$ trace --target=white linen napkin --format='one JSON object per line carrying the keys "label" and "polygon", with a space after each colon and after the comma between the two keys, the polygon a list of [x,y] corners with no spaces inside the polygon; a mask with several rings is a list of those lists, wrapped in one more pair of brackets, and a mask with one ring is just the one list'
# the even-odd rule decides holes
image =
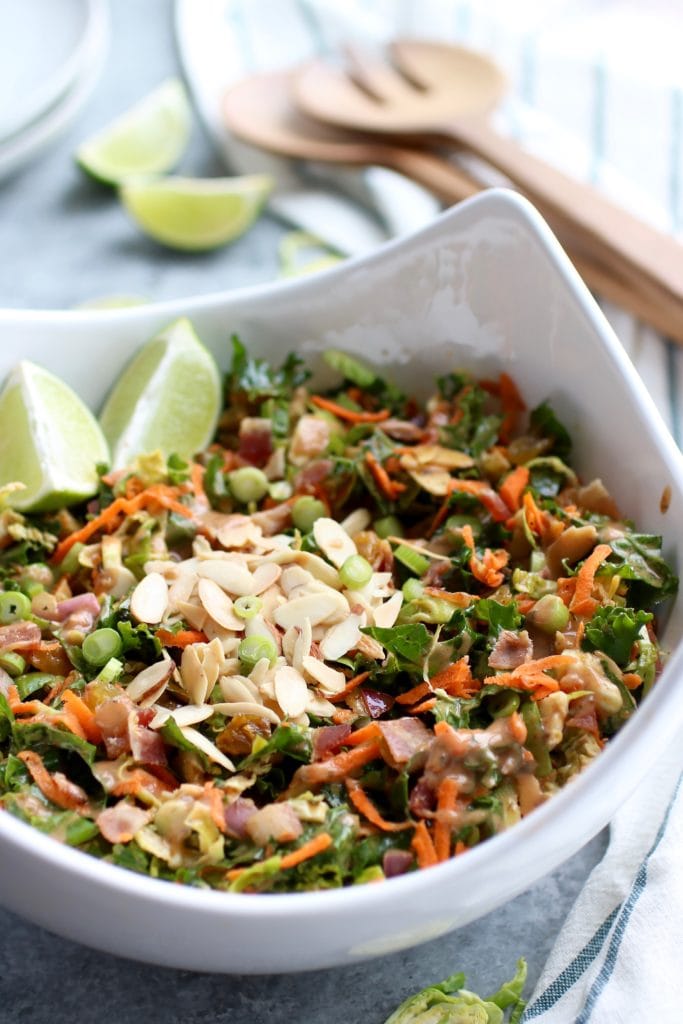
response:
{"label": "white linen napkin", "polygon": [[[288,66],[314,53],[332,52],[342,39],[378,41],[399,34],[450,39],[490,53],[500,61],[511,79],[511,96],[496,115],[497,124],[538,155],[606,191],[613,198],[662,229],[677,233],[683,223],[683,69],[678,42],[683,31],[683,8],[663,0],[640,5],[624,0],[491,0],[486,4],[457,0],[344,0],[343,13],[329,0],[176,0],[176,26],[180,51],[198,108],[227,165],[239,173],[270,170],[280,182],[272,208],[291,223],[307,228],[344,253],[355,254],[430,220],[438,206],[423,190],[388,171],[351,172],[320,166],[302,168],[241,144],[227,136],[220,117],[220,101],[228,84],[251,71]],[[606,856],[594,870],[560,934],[523,1019],[544,1024],[637,1024],[658,1020],[683,1020],[683,971],[677,961],[683,948],[683,797],[680,780],[683,757],[683,734],[613,819]],[[683,437],[680,416],[683,357],[678,347],[606,302],[604,310],[679,444]]]}

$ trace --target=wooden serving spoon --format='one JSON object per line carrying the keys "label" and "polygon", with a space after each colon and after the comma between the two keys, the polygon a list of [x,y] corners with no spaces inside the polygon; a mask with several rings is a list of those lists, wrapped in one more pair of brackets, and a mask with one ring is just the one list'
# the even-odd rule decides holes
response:
{"label": "wooden serving spoon", "polygon": [[[336,127],[359,130],[381,137],[401,137],[412,145],[457,146],[471,151],[506,175],[529,198],[537,204],[562,236],[564,227],[580,245],[586,257],[606,267],[614,267],[620,277],[639,289],[647,281],[650,294],[681,303],[679,316],[683,316],[683,247],[672,238],[657,231],[614,204],[593,188],[573,179],[530,154],[489,126],[484,115],[493,108],[505,90],[505,80],[498,67],[486,57],[454,45],[417,40],[399,40],[390,45],[391,64],[354,52],[347,70],[316,60],[301,67],[293,84],[295,103],[309,116]],[[682,341],[683,325],[674,336]]]}
{"label": "wooden serving spoon", "polygon": [[[249,144],[287,158],[354,166],[380,165],[398,171],[427,188],[449,206],[482,191],[483,186],[475,178],[442,158],[430,153],[384,142],[372,136],[331,128],[302,115],[291,102],[290,92],[293,76],[292,72],[271,72],[252,76],[233,86],[224,96],[223,113],[226,125],[233,134]],[[560,232],[560,238],[589,287],[666,334],[676,316],[683,330],[683,320],[680,309],[671,310],[671,301],[662,301],[658,294],[650,295],[646,288],[635,289],[615,272],[614,267],[604,266],[582,250],[579,242]]]}

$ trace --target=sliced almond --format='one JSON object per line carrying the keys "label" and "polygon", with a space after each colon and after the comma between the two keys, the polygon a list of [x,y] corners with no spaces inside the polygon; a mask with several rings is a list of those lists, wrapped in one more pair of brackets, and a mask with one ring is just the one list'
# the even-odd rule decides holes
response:
{"label": "sliced almond", "polygon": [[322,661],[312,656],[308,655],[303,660],[304,671],[325,691],[332,694],[341,692],[346,684],[346,678],[342,672],[334,669],[327,665]]}
{"label": "sliced almond", "polygon": [[452,478],[447,470],[438,466],[426,465],[428,466],[422,466],[418,469],[409,469],[407,470],[412,479],[424,490],[433,495],[441,497],[445,496],[450,492],[451,488]]}
{"label": "sliced almond", "polygon": [[385,653],[384,648],[373,638],[365,634],[361,634],[361,637],[357,645],[357,650],[365,655],[369,658],[375,660],[383,660]]}
{"label": "sliced almond", "polygon": [[334,704],[315,691],[309,690],[308,700],[306,705],[305,712],[320,717],[331,718],[337,709]]}
{"label": "sliced almond", "polygon": [[172,711],[165,708],[158,709],[157,714],[150,724],[150,728],[155,729],[160,729],[171,717],[179,727],[191,726],[207,719],[214,714],[215,708],[209,705],[188,705],[176,709]]}
{"label": "sliced almond", "polygon": [[340,524],[347,534],[352,538],[361,532],[366,530],[372,521],[371,515],[368,509],[363,508],[359,508],[350,513]]}
{"label": "sliced almond", "polygon": [[223,589],[212,578],[200,578],[197,585],[198,596],[205,610],[214,622],[228,630],[241,631],[244,627],[244,621],[236,616],[233,610],[233,603]]}
{"label": "sliced almond", "polygon": [[314,576],[300,565],[288,565],[282,572],[279,582],[280,587],[288,597],[295,588],[304,587],[313,582]]}
{"label": "sliced almond", "polygon": [[227,702],[220,702],[212,705],[212,710],[230,717],[238,715],[247,715],[261,718],[267,720],[276,726],[280,724],[281,719],[273,709],[256,702],[250,701],[229,701]]}
{"label": "sliced almond", "polygon": [[292,656],[291,663],[299,672],[303,672],[303,662],[305,657],[310,654],[312,639],[312,629],[310,619],[306,618],[299,629]]}
{"label": "sliced almond", "polygon": [[187,622],[193,628],[199,630],[203,630],[204,626],[208,619],[208,615],[203,607],[193,601],[179,601],[177,604],[177,611]]}
{"label": "sliced almond", "polygon": [[261,658],[254,666],[249,675],[250,682],[253,682],[256,687],[260,687],[265,681],[271,668],[271,664],[268,658]]}
{"label": "sliced almond", "polygon": [[180,670],[183,687],[194,704],[203,704],[208,696],[211,688],[198,648],[206,645],[194,644],[186,647],[183,651]]}
{"label": "sliced almond", "polygon": [[356,647],[361,636],[360,627],[362,620],[361,615],[351,614],[341,622],[333,626],[327,631],[320,644],[320,652],[323,658],[328,661],[335,661],[342,657],[349,651]]}
{"label": "sliced almond", "polygon": [[157,624],[162,621],[168,605],[168,587],[165,579],[160,573],[152,572],[141,580],[134,589],[130,601],[130,613],[139,622],[150,624]]}
{"label": "sliced almond", "polygon": [[197,580],[194,572],[180,574],[170,585],[168,595],[168,610],[172,612],[176,611],[180,603],[189,602]]}
{"label": "sliced almond", "polygon": [[222,527],[217,534],[217,539],[221,546],[227,549],[237,549],[257,543],[262,539],[263,534],[261,528],[254,524],[247,518],[246,522],[235,524],[230,524]]}
{"label": "sliced almond", "polygon": [[299,629],[293,625],[286,630],[282,637],[282,652],[284,657],[290,664],[293,663],[295,647],[296,642],[299,636]]}
{"label": "sliced almond", "polygon": [[253,594],[253,576],[245,566],[227,559],[207,559],[201,561],[197,568],[197,575],[202,578],[212,579],[220,587],[231,595],[242,596],[248,596]]}
{"label": "sliced almond", "polygon": [[281,567],[275,563],[267,562],[257,567],[252,574],[252,578],[253,594],[259,595],[268,589],[279,580],[282,573]]}
{"label": "sliced almond", "polygon": [[296,718],[304,712],[308,699],[308,688],[302,675],[291,666],[285,666],[276,670],[274,678],[275,695],[278,703],[284,714],[291,718]]}
{"label": "sliced almond", "polygon": [[309,618],[311,627],[329,619],[341,618],[348,614],[348,603],[342,595],[328,589],[323,593],[317,593],[299,597],[276,609],[273,617],[276,624],[281,628],[286,630],[292,626],[302,627],[305,619]]}
{"label": "sliced almond", "polygon": [[341,585],[335,568],[319,556],[311,552],[299,551],[293,553],[296,561],[299,565],[310,573],[317,579],[324,583],[329,587],[339,589]]}
{"label": "sliced almond", "polygon": [[403,601],[403,595],[401,591],[397,591],[394,595],[378,607],[374,609],[373,617],[375,626],[383,628],[389,628],[393,627],[399,614]]}
{"label": "sliced almond", "polygon": [[235,771],[235,766],[213,743],[197,730],[188,726],[180,728],[184,737],[211,760],[231,772]]}
{"label": "sliced almond", "polygon": [[168,658],[164,659],[146,667],[133,678],[126,688],[126,694],[134,703],[142,704],[143,700],[149,700],[150,705],[155,703],[164,691],[171,676],[174,668],[174,662]]}
{"label": "sliced almond", "polygon": [[401,462],[406,469],[417,466],[432,465],[447,469],[465,469],[474,466],[474,461],[471,456],[461,451],[434,444],[416,445],[401,456]]}
{"label": "sliced almond", "polygon": [[225,701],[247,701],[252,702],[257,700],[258,694],[258,690],[251,680],[244,677],[234,676],[223,676],[220,680],[219,684],[222,695]]}
{"label": "sliced almond", "polygon": [[340,524],[331,518],[321,517],[315,521],[313,528],[315,542],[329,560],[339,569],[347,559],[357,553],[356,545]]}

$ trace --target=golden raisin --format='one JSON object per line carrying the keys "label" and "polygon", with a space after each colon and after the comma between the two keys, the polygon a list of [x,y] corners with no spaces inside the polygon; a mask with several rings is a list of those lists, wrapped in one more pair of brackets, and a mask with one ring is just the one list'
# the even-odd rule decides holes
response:
{"label": "golden raisin", "polygon": [[253,740],[258,736],[268,739],[270,735],[270,726],[266,720],[256,716],[243,714],[234,716],[217,737],[215,741],[218,748],[225,754],[235,756],[245,756],[251,753]]}

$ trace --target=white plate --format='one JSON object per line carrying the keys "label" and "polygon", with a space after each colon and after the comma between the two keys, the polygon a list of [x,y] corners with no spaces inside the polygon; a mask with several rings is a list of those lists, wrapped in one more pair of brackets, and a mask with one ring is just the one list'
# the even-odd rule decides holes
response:
{"label": "white plate", "polygon": [[[436,373],[466,366],[487,377],[500,368],[514,376],[530,406],[548,398],[573,435],[577,468],[586,479],[600,474],[620,505],[645,531],[663,534],[665,556],[683,567],[683,459],[612,330],[541,217],[518,196],[498,190],[463,203],[411,237],[388,244],[372,255],[310,277],[236,292],[110,312],[0,312],[0,378],[19,357],[33,359],[62,376],[96,409],[115,377],[144,340],[182,314],[188,315],[223,367],[227,365],[230,333],[237,332],[253,354],[278,360],[293,347],[319,372],[321,351],[334,346],[364,357],[405,387],[427,394]],[[676,602],[661,637],[673,652],[659,681],[636,714],[580,777],[510,830],[445,863],[381,883],[342,890],[280,895],[231,894],[198,890],[130,873],[63,845],[5,813],[0,813],[0,899],[11,909],[56,932],[120,955],[186,969],[243,973],[295,971],[350,963],[419,943],[474,920],[521,892],[572,854],[603,827],[673,738],[683,716],[679,683],[683,668],[683,601]],[[669,514],[659,509],[663,487],[672,488]]]}
{"label": "white plate", "polygon": [[0,142],[0,180],[16,171],[37,155],[64,132],[77,116],[97,83],[104,64],[109,38],[109,16],[106,0],[89,0],[88,7],[92,15],[89,25],[88,46],[78,67],[76,76],[69,86],[47,110],[9,138]]}
{"label": "white plate", "polygon": [[103,7],[102,0],[0,0],[0,142],[25,128],[48,111],[75,81],[97,40]]}

